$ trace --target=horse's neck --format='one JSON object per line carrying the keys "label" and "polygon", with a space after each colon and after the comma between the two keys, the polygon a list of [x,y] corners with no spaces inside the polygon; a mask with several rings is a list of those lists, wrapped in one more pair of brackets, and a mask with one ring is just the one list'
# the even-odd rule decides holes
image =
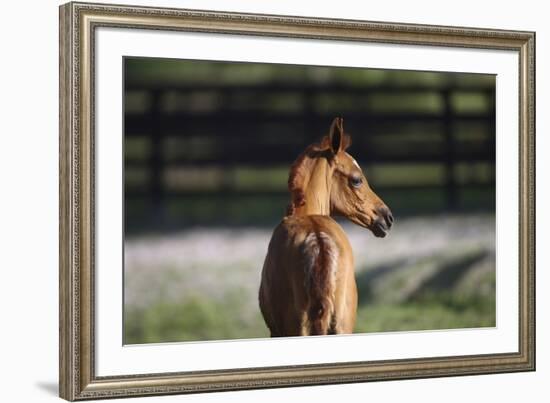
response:
{"label": "horse's neck", "polygon": [[325,158],[319,158],[313,165],[308,183],[305,189],[305,205],[298,208],[297,215],[330,215],[330,196],[331,176],[330,167]]}

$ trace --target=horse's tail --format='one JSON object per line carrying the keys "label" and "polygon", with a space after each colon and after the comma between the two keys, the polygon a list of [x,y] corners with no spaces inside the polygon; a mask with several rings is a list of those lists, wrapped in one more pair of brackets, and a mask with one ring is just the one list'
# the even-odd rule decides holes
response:
{"label": "horse's tail", "polygon": [[334,313],[334,304],[336,283],[336,276],[338,257],[338,250],[335,243],[327,233],[314,231],[308,234],[303,245],[303,256],[305,259],[305,285],[308,297],[308,307],[307,316],[309,331],[309,335],[323,335],[328,334],[330,330],[332,317]]}

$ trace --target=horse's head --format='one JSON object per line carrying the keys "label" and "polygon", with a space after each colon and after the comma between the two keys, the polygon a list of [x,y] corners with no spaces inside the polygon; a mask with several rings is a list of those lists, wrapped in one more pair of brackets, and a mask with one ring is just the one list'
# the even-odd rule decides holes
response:
{"label": "horse's head", "polygon": [[393,217],[389,208],[371,188],[365,175],[356,161],[346,150],[351,144],[351,137],[343,132],[343,118],[336,118],[333,122],[328,137],[323,141],[328,142],[331,155],[329,159],[330,163],[334,168],[332,176],[332,184],[330,194],[331,214],[344,216],[356,224],[370,229],[376,237],[384,237],[393,224]]}
{"label": "horse's head", "polygon": [[291,195],[291,202],[286,215],[303,215],[320,214],[341,215],[355,223],[371,230],[376,237],[384,237],[393,224],[393,217],[389,209],[370,187],[366,178],[356,161],[345,151],[351,144],[351,137],[343,132],[343,118],[336,118],[332,123],[329,133],[318,143],[310,145],[297,159],[291,167],[288,184]]}

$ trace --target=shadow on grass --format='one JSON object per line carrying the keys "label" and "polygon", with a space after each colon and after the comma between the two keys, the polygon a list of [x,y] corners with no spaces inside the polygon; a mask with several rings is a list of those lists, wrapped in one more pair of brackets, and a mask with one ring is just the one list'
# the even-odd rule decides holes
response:
{"label": "shadow on grass", "polygon": [[407,260],[405,259],[401,259],[379,265],[371,269],[363,271],[360,274],[356,275],[356,279],[358,295],[358,303],[360,304],[372,302],[374,298],[373,287],[373,283],[381,277],[389,275],[399,270],[405,269]]}
{"label": "shadow on grass", "polygon": [[[464,256],[459,259],[444,262],[434,275],[422,284],[422,287],[419,288],[417,292],[420,293],[427,291],[449,290],[453,287],[478,263],[489,256],[489,251],[485,250],[481,250]],[[416,297],[417,293],[411,296]]]}
{"label": "shadow on grass", "polygon": [[[486,294],[478,292],[464,293],[458,286],[465,277],[491,255],[491,251],[478,249],[458,256],[448,256],[432,257],[413,263],[401,260],[397,260],[360,273],[357,277],[359,304],[355,331],[359,333],[401,331],[494,327],[496,323],[496,300],[494,294]],[[387,293],[402,293],[399,298],[387,298]],[[408,276],[418,276],[414,281],[407,283]],[[494,271],[488,280],[494,282]],[[410,288],[411,283],[414,287]]]}
{"label": "shadow on grass", "polygon": [[[460,281],[465,276],[479,263],[491,254],[488,250],[482,249],[449,259],[440,258],[439,261],[434,257],[427,258],[422,261],[412,263],[406,259],[397,260],[380,265],[368,270],[363,271],[356,276],[359,304],[376,303],[376,297],[375,288],[380,279],[393,275],[399,272],[409,271],[409,276],[418,276],[419,274],[415,271],[415,267],[419,264],[429,264],[434,265],[433,273],[423,279],[420,279],[413,290],[408,290],[407,295],[403,295],[405,300],[416,300],[426,294],[451,291]],[[403,285],[395,284],[395,288]]]}

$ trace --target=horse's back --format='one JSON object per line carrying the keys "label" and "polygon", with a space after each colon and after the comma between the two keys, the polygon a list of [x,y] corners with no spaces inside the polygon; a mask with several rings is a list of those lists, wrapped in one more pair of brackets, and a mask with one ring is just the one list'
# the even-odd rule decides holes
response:
{"label": "horse's back", "polygon": [[295,263],[302,263],[302,260],[309,250],[308,245],[311,245],[311,240],[315,237],[319,238],[335,248],[334,252],[341,256],[351,255],[351,247],[347,237],[340,225],[334,219],[329,216],[319,215],[311,215],[307,216],[289,216],[284,218],[274,231],[269,245],[267,258],[273,260],[271,263],[291,269],[300,269],[300,265]]}
{"label": "horse's back", "polygon": [[[275,228],[264,264],[260,294],[260,308],[273,335],[290,335],[311,334],[304,326],[316,326],[308,323],[308,319],[320,312],[324,321],[331,320],[326,316],[334,311],[334,296],[338,271],[353,266],[351,251],[348,239],[339,224],[329,216],[314,215],[310,216],[287,217]],[[316,329],[313,333],[322,334],[322,330]],[[326,323],[317,327],[326,328]]]}

